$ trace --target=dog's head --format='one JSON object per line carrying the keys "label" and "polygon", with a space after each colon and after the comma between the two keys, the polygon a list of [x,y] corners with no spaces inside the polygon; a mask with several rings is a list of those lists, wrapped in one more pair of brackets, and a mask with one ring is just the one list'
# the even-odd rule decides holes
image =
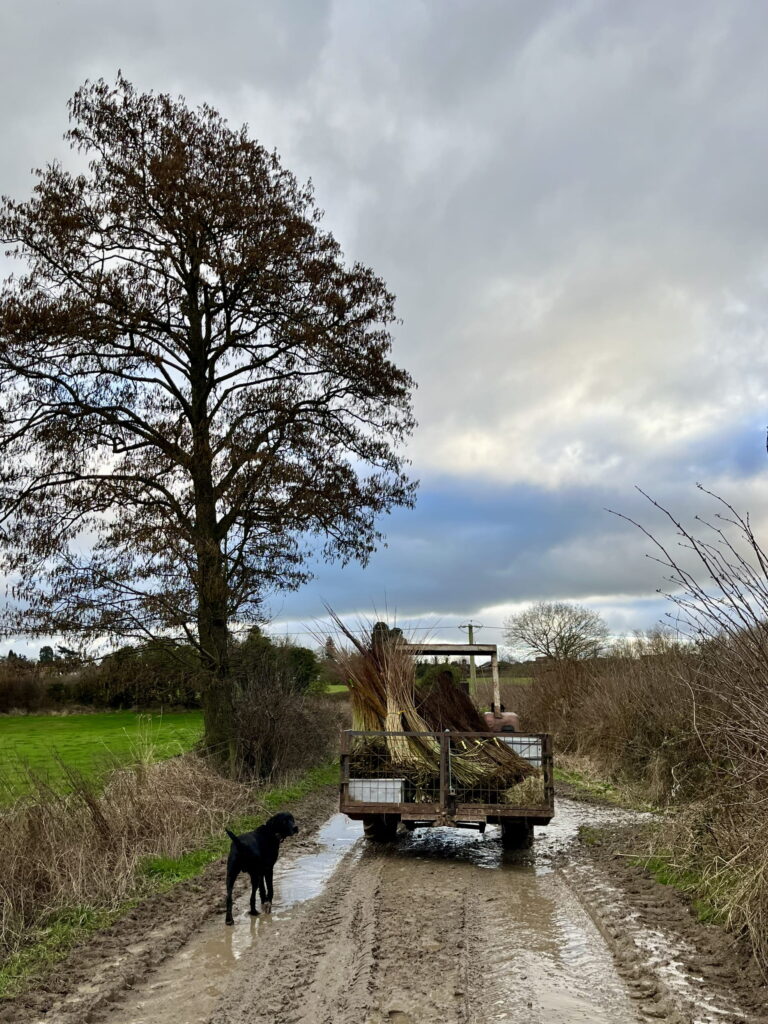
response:
{"label": "dog's head", "polygon": [[268,823],[270,830],[281,839],[297,834],[299,831],[293,816],[289,813],[285,812],[281,812],[271,818]]}

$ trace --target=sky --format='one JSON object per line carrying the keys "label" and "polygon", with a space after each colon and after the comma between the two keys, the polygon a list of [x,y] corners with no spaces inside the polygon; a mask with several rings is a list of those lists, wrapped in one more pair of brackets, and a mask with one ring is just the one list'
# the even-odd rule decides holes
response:
{"label": "sky", "polygon": [[634,489],[639,486],[686,521],[711,509],[696,485],[699,481],[750,513],[757,529],[768,526],[767,398],[768,167],[768,7],[751,1],[689,0],[644,3],[459,0],[134,0],[5,0],[0,7],[0,191],[20,200],[30,193],[30,170],[57,156],[65,160],[66,100],[87,76],[114,79],[118,68],[140,89],[183,93],[191,103],[208,102],[279,154],[300,179],[312,178],[325,221],[351,259],[371,265],[398,297],[393,357],[417,379],[417,430],[407,451],[420,488],[416,509],[398,511],[380,523],[388,541],[366,568],[317,565],[313,583],[269,601],[274,630],[304,635],[321,628],[325,602],[344,615],[388,615],[444,639],[461,640],[456,626],[472,618],[485,626],[484,641],[502,641],[504,617],[534,600],[574,600],[601,611],[616,634],[653,626],[665,612],[663,575],[644,536],[606,509],[636,517],[665,540],[671,532],[664,518]]}

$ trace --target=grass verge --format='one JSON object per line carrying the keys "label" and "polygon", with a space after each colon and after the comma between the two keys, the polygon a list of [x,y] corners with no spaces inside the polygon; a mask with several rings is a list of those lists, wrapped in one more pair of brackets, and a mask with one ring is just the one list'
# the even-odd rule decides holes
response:
{"label": "grass verge", "polygon": [[[196,876],[210,863],[226,854],[231,846],[228,837],[212,836],[206,845],[183,854],[177,858],[159,857],[146,858],[140,866],[140,875],[152,881],[151,892],[163,892],[180,882]],[[336,762],[309,770],[293,783],[265,790],[261,797],[264,808],[262,813],[235,818],[230,829],[238,834],[255,829],[280,808],[294,803],[315,790],[337,782],[339,770]]]}
{"label": "grass verge", "polygon": [[654,812],[660,809],[639,796],[638,788],[606,779],[594,761],[588,757],[563,754],[555,754],[554,781],[566,784],[572,791],[575,798],[596,801],[645,812]]}
{"label": "grass verge", "polygon": [[676,864],[672,855],[667,853],[657,853],[652,856],[631,858],[630,863],[640,866],[655,878],[659,883],[673,888],[689,897],[696,916],[702,923],[713,923],[722,925],[726,923],[727,915],[717,904],[708,890],[707,880],[704,874],[689,867],[683,867]]}
{"label": "grass verge", "polygon": [[[7,957],[0,965],[0,999],[14,998],[49,972],[54,965],[66,957],[73,947],[98,931],[110,926],[148,897],[171,890],[174,886],[198,875],[213,861],[225,855],[229,848],[229,839],[212,834],[205,843],[176,857],[146,857],[139,862],[134,879],[133,892],[111,907],[80,905],[58,910],[32,931],[32,940]],[[259,813],[232,817],[231,827],[236,832],[247,831],[259,826],[278,809],[288,807],[310,793],[338,780],[338,764],[331,763],[307,770],[293,782],[258,792]]]}

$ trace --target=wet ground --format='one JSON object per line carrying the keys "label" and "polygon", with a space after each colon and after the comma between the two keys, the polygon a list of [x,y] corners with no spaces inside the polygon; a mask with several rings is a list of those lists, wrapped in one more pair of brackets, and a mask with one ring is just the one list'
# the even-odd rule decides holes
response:
{"label": "wet ground", "polygon": [[[738,997],[697,962],[695,949],[684,950],[685,941],[646,918],[647,894],[634,905],[611,874],[580,854],[575,841],[579,825],[620,827],[640,820],[633,813],[562,799],[550,827],[538,829],[533,851],[509,855],[502,850],[497,829],[489,827],[484,836],[468,830],[433,829],[404,834],[390,847],[365,842],[360,824],[334,813],[302,846],[287,844],[275,874],[275,901],[272,916],[249,917],[245,887],[236,907],[234,928],[226,928],[220,911],[205,916],[179,948],[164,959],[128,976],[122,991],[78,1016],[59,1016],[55,1009],[38,1020],[85,1020],[107,1024],[494,1024],[631,1024],[651,1020],[680,1024],[740,1024],[768,1019],[739,1004]],[[133,953],[128,942],[124,957],[142,953],[140,938]]]}
{"label": "wet ground", "polygon": [[254,918],[249,915],[247,897],[241,897],[236,905],[234,927],[224,927],[221,914],[207,921],[179,952],[154,971],[146,983],[132,992],[101,1019],[115,1024],[154,1024],[161,1021],[182,1024],[204,1024],[209,1018],[219,999],[227,990],[233,972],[244,955],[259,941],[269,941],[268,931],[281,921],[289,918],[296,904],[317,896],[345,855],[350,869],[361,852],[361,826],[336,813],[321,828],[316,837],[316,851],[278,861],[273,880],[277,897],[272,915]]}

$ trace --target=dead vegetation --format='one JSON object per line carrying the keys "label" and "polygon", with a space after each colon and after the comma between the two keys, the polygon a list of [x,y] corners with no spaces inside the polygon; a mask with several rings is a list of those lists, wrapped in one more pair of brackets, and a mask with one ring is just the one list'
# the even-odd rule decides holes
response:
{"label": "dead vegetation", "polygon": [[554,732],[558,749],[577,755],[588,755],[608,776],[672,811],[656,835],[652,855],[668,864],[669,874],[711,913],[725,921],[732,930],[748,935],[761,969],[768,977],[768,786],[768,556],[754,535],[749,519],[712,494],[717,507],[710,521],[700,519],[695,534],[657,505],[657,509],[674,523],[681,545],[673,550],[661,544],[646,530],[667,573],[669,596],[676,608],[675,619],[686,626],[685,634],[660,631],[621,645],[611,657],[581,662],[550,662],[539,671],[531,686],[519,688],[519,710],[526,726]]}
{"label": "dead vegetation", "polygon": [[139,764],[113,772],[106,786],[101,791],[89,780],[69,770],[70,791],[65,797],[47,789],[39,780],[32,780],[33,794],[0,813],[0,955],[11,954],[60,913],[75,907],[115,908],[136,890],[136,878],[142,860],[149,856],[176,857],[218,832],[236,816],[255,809],[258,798],[251,787],[222,778],[197,756],[191,754],[154,764]]}

